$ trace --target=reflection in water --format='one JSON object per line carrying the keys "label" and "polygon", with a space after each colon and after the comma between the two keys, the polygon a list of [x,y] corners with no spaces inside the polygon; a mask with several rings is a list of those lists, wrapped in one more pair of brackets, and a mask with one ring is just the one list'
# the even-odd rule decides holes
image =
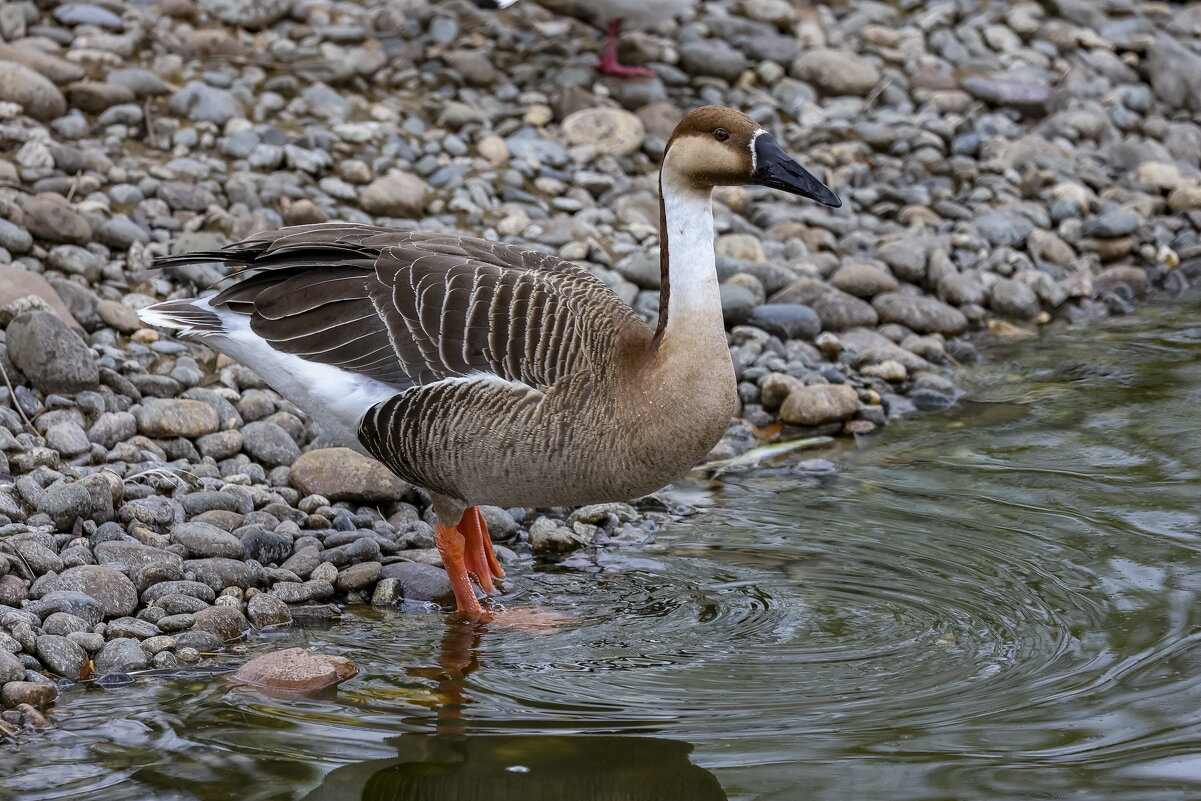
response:
{"label": "reflection in water", "polygon": [[[1193,801],[1201,797],[1201,431],[1201,333],[1193,301],[993,350],[985,364],[964,375],[970,394],[958,408],[900,423],[871,439],[834,475],[814,476],[786,458],[700,485],[712,502],[703,513],[665,529],[655,543],[580,554],[558,565],[519,565],[509,606],[551,606],[577,621],[554,632],[447,626],[443,616],[349,607],[335,624],[266,634],[250,643],[251,652],[300,645],[353,658],[362,670],[331,700],[279,700],[248,692],[227,693],[222,679],[157,677],[112,690],[73,688],[64,693],[54,730],[0,752],[0,799],[116,801],[286,801],[377,792],[402,799],[406,781],[424,799],[453,782],[445,797],[467,798],[468,787],[538,796],[506,781],[545,778],[564,801],[627,783],[648,792],[667,776],[685,801],[711,788],[735,801],[901,801],[1078,798],[1093,801]],[[582,777],[585,791],[563,785]]]}
{"label": "reflection in water", "polygon": [[689,744],[658,738],[575,735],[490,735],[470,737],[453,735],[404,735],[389,742],[397,747],[399,758],[377,760],[335,769],[303,801],[545,801],[724,801],[727,797],[712,773],[689,763]]}
{"label": "reflection in water", "polygon": [[375,760],[334,769],[303,801],[564,801],[724,801],[727,797],[713,774],[689,762],[690,744],[662,738],[582,735],[500,735],[466,736],[471,698],[464,688],[465,679],[482,666],[479,655],[482,640],[488,636],[504,636],[483,625],[450,618],[440,642],[437,668],[408,668],[408,674],[436,682],[435,735],[409,734],[389,740],[399,755],[394,759]]}

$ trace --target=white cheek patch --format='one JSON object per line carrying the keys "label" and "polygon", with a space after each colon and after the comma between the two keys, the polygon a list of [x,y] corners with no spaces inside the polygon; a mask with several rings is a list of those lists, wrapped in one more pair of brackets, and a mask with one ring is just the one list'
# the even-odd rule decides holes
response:
{"label": "white cheek patch", "polygon": [[759,128],[753,134],[750,141],[750,153],[752,168],[752,172],[757,171],[757,155],[755,145],[757,139],[763,134],[767,133],[765,129]]}

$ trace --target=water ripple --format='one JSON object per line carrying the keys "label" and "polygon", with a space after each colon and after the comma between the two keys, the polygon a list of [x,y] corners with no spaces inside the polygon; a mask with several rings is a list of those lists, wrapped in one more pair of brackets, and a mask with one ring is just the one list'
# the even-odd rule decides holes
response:
{"label": "water ripple", "polygon": [[[354,612],[327,627],[274,635],[251,649],[303,644],[352,656],[363,670],[331,701],[280,701],[228,687],[219,675],[156,677],[119,690],[69,690],[59,728],[0,760],[3,789],[17,799],[290,799],[403,798],[397,788],[436,774],[452,784],[489,778],[493,799],[528,798],[542,775],[559,788],[603,762],[614,787],[689,786],[687,797],[743,799],[995,799],[1073,797],[1137,801],[1201,798],[1201,512],[1196,503],[1201,451],[1195,411],[1201,401],[1201,333],[1185,305],[1038,342],[1000,348],[972,374],[969,401],[943,414],[893,426],[834,475],[797,475],[788,461],[683,488],[710,504],[648,545],[516,571],[506,606],[549,605],[574,619],[553,633],[448,626],[438,614]],[[575,786],[558,797],[601,798]],[[426,790],[428,799],[460,797],[447,790]]]}

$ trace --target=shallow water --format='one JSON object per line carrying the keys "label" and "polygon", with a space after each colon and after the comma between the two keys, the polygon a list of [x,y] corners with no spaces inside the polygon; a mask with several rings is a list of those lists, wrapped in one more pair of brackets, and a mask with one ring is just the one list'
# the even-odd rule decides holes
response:
{"label": "shallow water", "polygon": [[514,570],[512,604],[540,604],[571,614],[577,621],[553,633],[448,627],[439,614],[350,613],[327,625],[258,638],[251,651],[302,643],[355,658],[362,671],[331,700],[281,700],[227,687],[222,675],[150,676],[118,689],[76,688],[64,693],[55,730],[0,753],[0,798],[175,799],[490,799],[863,799],[1187,799],[1201,797],[1201,372],[1201,296],[1127,317],[990,349],[988,363],[965,374],[969,393],[959,408],[892,426],[863,445],[838,474],[814,476],[794,467],[812,451],[709,483],[698,476],[686,487],[713,504],[660,534],[655,544],[602,553],[597,561]]}

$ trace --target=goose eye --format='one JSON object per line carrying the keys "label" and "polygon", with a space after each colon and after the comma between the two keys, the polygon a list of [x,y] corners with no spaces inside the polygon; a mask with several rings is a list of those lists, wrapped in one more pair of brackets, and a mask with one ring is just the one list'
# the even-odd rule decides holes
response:
{"label": "goose eye", "polygon": [[728,140],[730,135],[726,129],[722,128],[717,128],[714,132],[714,136],[717,141],[723,142]]}

